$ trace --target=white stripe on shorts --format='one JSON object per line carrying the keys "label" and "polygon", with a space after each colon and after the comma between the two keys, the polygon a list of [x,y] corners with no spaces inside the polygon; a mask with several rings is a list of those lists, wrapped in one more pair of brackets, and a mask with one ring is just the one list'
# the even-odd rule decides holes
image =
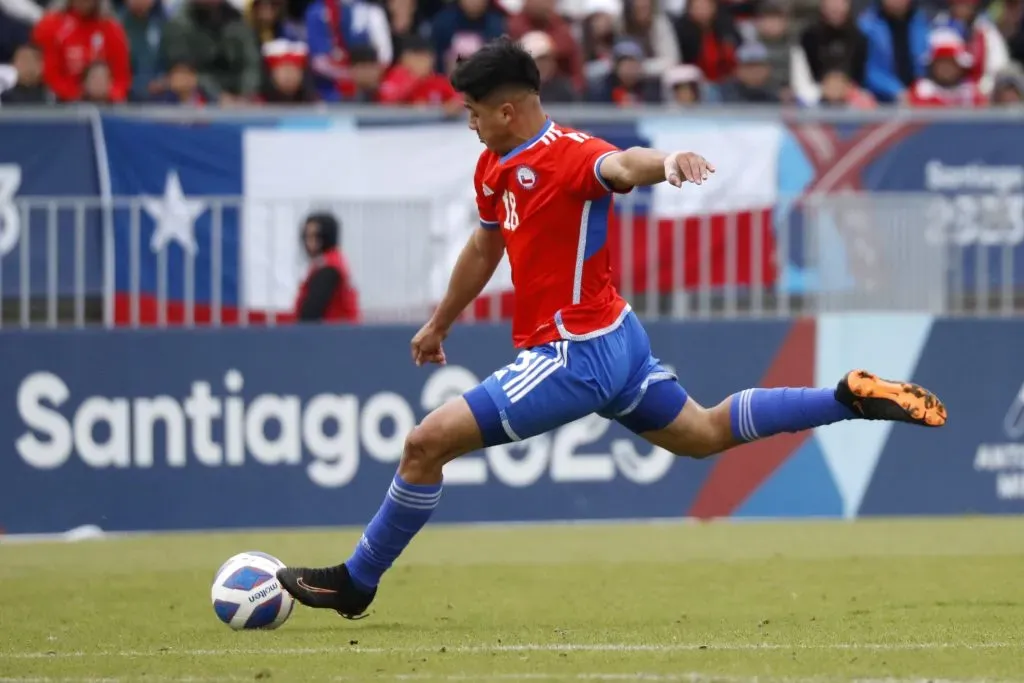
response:
{"label": "white stripe on shorts", "polygon": [[535,370],[531,375],[529,382],[519,385],[516,389],[506,392],[511,403],[516,403],[539,385],[545,379],[556,371],[561,367],[567,367],[567,361],[568,341],[559,341],[551,343],[556,351],[556,355],[554,359],[548,359],[552,362],[543,367]]}

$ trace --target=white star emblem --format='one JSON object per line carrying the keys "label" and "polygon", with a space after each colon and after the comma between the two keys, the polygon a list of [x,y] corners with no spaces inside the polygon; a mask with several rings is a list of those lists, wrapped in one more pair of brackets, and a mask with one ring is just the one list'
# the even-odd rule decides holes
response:
{"label": "white star emblem", "polygon": [[163,198],[146,197],[143,201],[143,208],[156,224],[151,241],[151,250],[156,253],[164,250],[169,242],[176,241],[188,254],[195,254],[197,248],[194,232],[194,222],[207,208],[203,202],[186,198],[177,172],[172,170],[167,175]]}

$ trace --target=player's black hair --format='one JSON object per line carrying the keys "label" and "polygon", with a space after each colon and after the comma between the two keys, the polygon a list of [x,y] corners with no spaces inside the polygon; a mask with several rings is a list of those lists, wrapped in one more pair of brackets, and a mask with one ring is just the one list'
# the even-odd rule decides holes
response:
{"label": "player's black hair", "polygon": [[518,44],[507,37],[501,37],[490,42],[466,59],[460,57],[450,79],[451,83],[455,90],[465,95],[472,100],[480,101],[500,90],[508,88],[520,89],[535,93],[540,92],[540,76],[536,65],[530,54]]}
{"label": "player's black hair", "polygon": [[327,250],[336,247],[340,240],[341,234],[341,230],[339,222],[335,216],[326,212],[309,214],[303,224],[304,227],[310,223],[317,225],[319,234],[321,241],[321,250]]}

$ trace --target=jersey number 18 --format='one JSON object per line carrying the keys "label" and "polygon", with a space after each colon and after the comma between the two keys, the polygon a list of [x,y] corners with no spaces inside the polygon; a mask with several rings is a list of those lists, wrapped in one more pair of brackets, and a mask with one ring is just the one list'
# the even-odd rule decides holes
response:
{"label": "jersey number 18", "polygon": [[516,230],[519,225],[519,219],[516,208],[516,201],[515,196],[510,190],[505,190],[503,194],[503,200],[505,211],[505,218],[503,228],[510,231]]}

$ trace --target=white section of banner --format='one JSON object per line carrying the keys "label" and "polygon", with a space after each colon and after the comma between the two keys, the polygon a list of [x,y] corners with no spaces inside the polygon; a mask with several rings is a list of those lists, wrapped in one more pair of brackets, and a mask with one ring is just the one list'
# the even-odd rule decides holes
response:
{"label": "white section of banner", "polygon": [[[243,297],[251,309],[290,310],[307,265],[298,240],[301,220],[311,211],[330,210],[342,220],[342,243],[367,317],[421,317],[443,292],[458,252],[477,224],[472,179],[481,146],[475,135],[460,124],[344,130],[249,130],[244,139],[244,190],[247,202],[244,225]],[[507,289],[508,273],[504,268],[505,285],[497,277],[494,289]]]}
{"label": "white section of banner", "polygon": [[649,139],[652,147],[666,152],[677,151],[697,152],[704,157],[717,169],[708,182],[698,186],[687,184],[680,189],[664,183],[655,187],[653,193],[653,213],[660,217],[710,215],[764,209],[774,206],[778,197],[778,159],[784,131],[780,123],[743,121],[737,122],[685,122],[676,117],[647,117],[638,123],[638,134]]}

